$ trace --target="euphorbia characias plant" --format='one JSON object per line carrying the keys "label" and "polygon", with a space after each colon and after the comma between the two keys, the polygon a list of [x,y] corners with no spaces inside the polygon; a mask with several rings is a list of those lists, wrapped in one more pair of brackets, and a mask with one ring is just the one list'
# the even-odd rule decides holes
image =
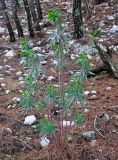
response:
{"label": "euphorbia characias plant", "polygon": [[[55,131],[54,133],[54,129],[61,133],[63,132],[63,121],[68,113],[68,112],[71,113],[71,118],[70,122],[72,120],[72,116],[75,123],[75,124],[79,124],[83,121],[84,117],[79,111],[77,105],[78,107],[78,100],[82,105],[84,101],[83,92],[83,84],[87,79],[87,75],[90,70],[90,62],[88,58],[86,53],[82,53],[76,60],[76,63],[79,64],[81,74],[77,76],[74,75],[66,85],[64,79],[65,75],[65,65],[67,65],[67,59],[66,57],[68,53],[66,48],[67,44],[67,38],[64,33],[65,33],[65,26],[61,10],[56,10],[48,13],[48,17],[49,21],[53,24],[54,29],[49,39],[50,41],[50,48],[54,50],[54,60],[56,60],[56,67],[54,67],[58,73],[58,87],[56,87],[52,84],[47,86],[45,92],[43,100],[45,101],[46,106],[50,108],[48,112],[48,118],[45,118],[40,121],[39,122],[37,126],[38,127],[40,132],[49,135],[56,133]],[[60,111],[59,122],[56,122],[51,110],[55,108]],[[64,132],[65,136],[66,136],[67,132]],[[61,141],[61,137],[60,138],[56,138]],[[62,133],[57,135],[62,136]],[[39,107],[40,109],[40,104]],[[71,127],[71,122],[70,125]],[[62,142],[57,142],[60,143]]]}
{"label": "euphorbia characias plant", "polygon": [[[70,112],[70,116],[71,114],[70,122],[74,121],[76,123],[74,124],[79,124],[83,121],[84,117],[79,111],[78,102],[80,102],[80,104],[84,104],[83,88],[83,84],[88,81],[87,80],[87,75],[90,71],[90,62],[88,58],[86,53],[82,53],[76,60],[76,62],[79,66],[80,67],[79,74],[74,75],[70,79],[66,85],[64,80],[65,74],[65,68],[68,63],[67,60],[67,55],[69,54],[67,50],[67,43],[68,39],[65,34],[65,25],[63,17],[61,10],[55,10],[48,13],[48,19],[53,25],[54,29],[49,39],[50,41],[50,49],[54,49],[54,59],[58,63],[56,63],[54,68],[58,74],[58,87],[56,87],[52,84],[48,84],[45,88],[43,96],[35,105],[42,114],[43,116],[46,112],[47,116],[38,121],[37,127],[42,135],[47,136],[52,136],[56,137],[56,140],[57,144],[61,144],[63,142],[62,139],[62,135],[64,135],[69,134],[63,130],[63,121]],[[28,108],[29,101],[29,96],[33,97],[32,96],[33,90],[35,95],[35,86],[37,90],[37,88],[34,82],[32,81],[36,81],[36,85],[37,83],[37,78],[35,79],[35,73],[37,70],[38,65],[41,69],[41,67],[38,62],[39,62],[37,55],[34,54],[28,47],[28,45],[26,41],[21,45],[24,49],[22,53],[24,60],[29,68],[29,75],[27,79],[26,90],[22,92],[23,94],[23,99],[21,104],[25,102],[25,98],[27,103],[24,106]],[[58,121],[56,120],[54,115],[52,111],[54,110],[58,110],[58,118],[59,116]],[[71,124],[73,123],[70,123],[70,127],[68,128],[71,129]],[[57,133],[58,137],[53,135],[56,135]],[[31,102],[30,106],[33,103]],[[35,72],[34,70],[35,68],[36,70]],[[40,71],[42,70],[38,70],[38,72]],[[32,68],[33,65],[33,69]]]}

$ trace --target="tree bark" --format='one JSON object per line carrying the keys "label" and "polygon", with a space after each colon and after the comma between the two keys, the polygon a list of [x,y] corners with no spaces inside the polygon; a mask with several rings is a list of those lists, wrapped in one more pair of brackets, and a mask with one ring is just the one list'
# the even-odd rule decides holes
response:
{"label": "tree bark", "polygon": [[35,0],[37,9],[38,19],[38,20],[42,20],[43,19],[41,6],[40,4],[40,0]]}
{"label": "tree bark", "polygon": [[41,29],[40,25],[39,24],[39,23],[35,9],[34,2],[34,0],[29,0],[29,5],[31,12],[34,23],[34,25],[36,29],[36,31],[40,31]]}
{"label": "tree bark", "polygon": [[81,4],[81,0],[74,0],[73,3],[73,14],[74,28],[74,36],[79,39],[83,37],[83,23],[82,19]]}
{"label": "tree bark", "polygon": [[19,8],[20,7],[19,0],[15,0],[17,8],[18,7]]}
{"label": "tree bark", "polygon": [[28,27],[31,39],[32,38],[35,36],[34,33],[32,25],[32,21],[31,16],[29,5],[27,0],[23,0],[23,1],[27,15]]}
{"label": "tree bark", "polygon": [[7,12],[7,8],[5,2],[5,0],[0,0],[1,5],[3,13],[4,13],[4,17],[6,25],[7,28],[10,36],[10,42],[15,42],[15,36],[10,22]]}
{"label": "tree bark", "polygon": [[23,34],[23,30],[21,25],[20,22],[19,18],[17,14],[17,9],[16,0],[10,0],[11,7],[14,21],[15,22],[18,33],[19,38],[20,37],[21,37],[25,36]]}

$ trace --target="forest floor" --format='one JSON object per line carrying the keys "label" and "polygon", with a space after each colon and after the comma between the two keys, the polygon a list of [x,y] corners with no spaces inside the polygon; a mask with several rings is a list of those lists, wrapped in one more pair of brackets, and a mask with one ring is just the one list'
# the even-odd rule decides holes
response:
{"label": "forest floor", "polygon": [[[74,127],[69,135],[73,137],[71,142],[67,140],[66,141],[65,153],[63,159],[58,157],[58,150],[55,149],[52,143],[47,147],[42,149],[39,142],[41,136],[37,130],[37,129],[30,126],[24,125],[24,120],[27,115],[35,115],[39,121],[41,117],[40,112],[34,109],[28,113],[24,113],[17,102],[15,106],[13,99],[20,96],[19,91],[19,79],[23,74],[25,72],[20,64],[20,56],[19,39],[14,43],[10,43],[8,37],[7,33],[6,33],[0,37],[0,78],[1,76],[0,83],[0,160],[46,160],[50,159],[55,160],[112,160],[118,160],[118,80],[114,79],[109,73],[103,72],[99,74],[94,77],[88,79],[88,83],[84,87],[85,91],[97,91],[92,95],[88,95],[86,105],[80,107],[80,112],[85,113],[85,120],[78,128]],[[92,39],[88,32],[91,28],[90,22],[86,12],[84,12],[84,18],[85,28],[84,37],[80,40],[76,40],[72,37],[73,33],[73,26],[71,8],[72,10],[72,4],[71,0],[66,1],[62,0],[50,0],[49,2],[44,1],[42,4],[43,12],[46,16],[46,13],[52,9],[63,8],[66,19],[67,25],[66,29],[66,33],[70,33],[70,53],[68,56],[68,60],[70,61],[71,71],[75,70],[76,66],[74,66],[71,58],[72,54],[79,54],[83,49],[88,50],[88,45],[91,39]],[[104,35],[97,39],[98,41],[109,45],[113,47],[117,54],[118,41],[117,43],[117,34],[109,34],[109,31],[112,26],[117,23],[114,17],[116,11],[115,8],[115,4],[111,4],[111,7],[107,3],[103,3],[95,6],[95,11],[92,16],[93,25],[101,28],[104,33]],[[37,32],[35,38],[30,40],[33,45],[41,48],[40,54],[48,55],[47,61],[45,65],[47,72],[47,77],[46,79],[40,79],[40,80],[44,86],[49,83],[58,84],[57,78],[58,78],[57,73],[53,72],[51,63],[52,61],[51,51],[48,48],[48,43],[47,39],[53,26],[49,25],[48,24],[45,19],[42,22],[42,32]],[[82,136],[84,132],[91,131],[95,131],[94,121],[95,123],[95,116],[99,117],[98,118],[96,123],[98,128],[104,136],[103,138],[97,131],[94,140],[90,141],[86,141]],[[4,55],[12,48],[16,54],[10,59]],[[0,26],[4,27],[3,17],[1,12]],[[71,72],[66,72],[67,77],[64,82],[67,82]],[[25,15],[19,9],[20,18]],[[50,76],[56,77],[50,81],[47,78]],[[95,65],[99,63],[100,59],[98,57],[98,60],[94,61]],[[118,56],[116,53],[115,58],[118,63]],[[15,74],[21,70],[21,75]],[[90,55],[94,57],[95,51]],[[101,20],[102,22],[105,25],[101,25]]]}

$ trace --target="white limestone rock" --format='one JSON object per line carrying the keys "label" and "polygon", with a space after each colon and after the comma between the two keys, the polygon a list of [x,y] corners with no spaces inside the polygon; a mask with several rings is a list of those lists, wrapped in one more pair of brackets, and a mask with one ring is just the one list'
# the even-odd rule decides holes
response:
{"label": "white limestone rock", "polygon": [[35,47],[31,49],[35,52],[41,52],[41,48],[39,47]]}
{"label": "white limestone rock", "polygon": [[0,34],[4,34],[6,32],[6,28],[4,28],[0,27]]}
{"label": "white limestone rock", "polygon": [[97,94],[97,91],[93,90],[90,92],[93,94]]}
{"label": "white limestone rock", "polygon": [[15,73],[17,74],[15,75],[19,76],[23,73],[20,71],[19,71]]}
{"label": "white limestone rock", "polygon": [[35,115],[32,115],[25,117],[24,124],[27,125],[31,125],[36,122],[37,119]]}
{"label": "white limestone rock", "polygon": [[51,76],[50,76],[46,79],[49,81],[55,80],[55,77]]}
{"label": "white limestone rock", "polygon": [[84,94],[86,96],[87,96],[91,93],[89,91],[85,91]]}
{"label": "white limestone rock", "polygon": [[110,34],[114,34],[114,33],[118,32],[118,26],[117,25],[113,25],[111,29],[109,31]]}
{"label": "white limestone rock", "polygon": [[114,16],[108,16],[108,20],[114,20],[115,19]]}
{"label": "white limestone rock", "polygon": [[16,54],[13,50],[8,51],[5,55],[5,57],[9,58],[7,59],[12,59]]}
{"label": "white limestone rock", "polygon": [[70,126],[76,125],[75,124],[75,122],[73,121],[69,121],[63,120],[63,127]]}
{"label": "white limestone rock", "polygon": [[41,137],[40,145],[43,147],[47,147],[50,143],[50,140],[46,137]]}

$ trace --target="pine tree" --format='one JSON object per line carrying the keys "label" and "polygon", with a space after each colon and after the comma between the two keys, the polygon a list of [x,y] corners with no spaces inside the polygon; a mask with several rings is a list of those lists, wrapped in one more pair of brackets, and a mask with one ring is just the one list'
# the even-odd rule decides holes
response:
{"label": "pine tree", "polygon": [[15,40],[15,36],[10,22],[7,12],[7,8],[5,2],[5,0],[0,0],[0,2],[4,16],[6,26],[8,30],[10,37],[10,42],[14,42]]}
{"label": "pine tree", "polygon": [[32,38],[35,36],[34,33],[33,29],[32,24],[31,14],[28,2],[27,0],[23,0],[23,1],[27,15],[28,27],[31,39]]}
{"label": "pine tree", "polygon": [[25,36],[23,34],[23,30],[21,25],[20,22],[17,12],[17,9],[16,0],[10,0],[11,8],[13,16],[14,21],[16,25],[16,28],[18,32],[18,36],[21,37]]}
{"label": "pine tree", "polygon": [[74,28],[74,36],[79,39],[83,37],[83,24],[82,17],[81,4],[81,0],[74,0],[73,3],[73,14]]}

